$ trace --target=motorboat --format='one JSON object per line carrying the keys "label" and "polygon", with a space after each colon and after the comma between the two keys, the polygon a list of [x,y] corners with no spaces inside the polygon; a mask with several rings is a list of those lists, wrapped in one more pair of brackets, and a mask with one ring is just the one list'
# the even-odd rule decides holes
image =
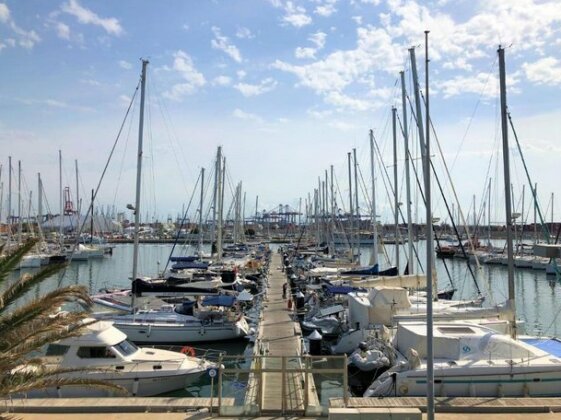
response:
{"label": "motorboat", "polygon": [[[125,334],[108,321],[98,321],[85,326],[83,334],[65,339],[48,345],[41,365],[27,365],[21,369],[36,369],[53,368],[72,369],[72,372],[61,374],[60,377],[80,378],[105,381],[122,387],[133,396],[153,396],[184,388],[199,379],[213,364],[195,356],[190,347],[186,353],[158,349],[138,347],[128,339]],[[86,386],[65,386],[56,388],[43,388],[26,393],[26,397],[103,397],[116,395],[116,391],[105,388]],[[85,319],[86,324],[94,319]]]}

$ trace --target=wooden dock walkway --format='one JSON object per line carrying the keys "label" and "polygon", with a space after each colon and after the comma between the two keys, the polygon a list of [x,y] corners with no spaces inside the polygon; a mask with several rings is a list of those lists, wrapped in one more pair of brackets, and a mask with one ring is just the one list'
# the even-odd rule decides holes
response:
{"label": "wooden dock walkway", "polygon": [[[288,309],[288,299],[283,299],[282,294],[283,286],[286,282],[286,277],[281,268],[281,255],[276,253],[272,257],[268,282],[267,303],[263,310],[257,338],[258,347],[266,350],[262,366],[264,370],[273,369],[279,371],[263,373],[262,400],[262,413],[300,412],[304,413],[308,406],[320,406],[315,390],[312,375],[305,381],[302,372],[290,372],[290,368],[297,369],[301,368],[301,331],[299,323],[293,319],[293,311]],[[307,382],[308,396],[304,395],[306,381]],[[283,381],[283,369],[285,373],[285,381]]]}

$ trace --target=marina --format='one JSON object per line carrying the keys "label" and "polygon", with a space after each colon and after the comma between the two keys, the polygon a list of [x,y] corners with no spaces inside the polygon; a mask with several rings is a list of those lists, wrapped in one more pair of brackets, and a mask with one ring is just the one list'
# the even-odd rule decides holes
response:
{"label": "marina", "polygon": [[561,78],[557,49],[561,18],[554,0],[493,2],[341,1],[242,0],[205,2],[123,3],[64,0],[60,4],[15,2],[0,3],[0,53],[5,57],[4,118],[0,123],[3,156],[0,165],[0,416],[135,416],[211,418],[445,419],[559,415],[561,408],[561,222],[556,204],[558,95]]}

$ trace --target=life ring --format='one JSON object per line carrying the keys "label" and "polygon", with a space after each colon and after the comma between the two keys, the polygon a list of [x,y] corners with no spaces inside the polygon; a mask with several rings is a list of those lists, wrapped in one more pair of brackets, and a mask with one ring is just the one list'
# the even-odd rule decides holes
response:
{"label": "life ring", "polygon": [[183,346],[180,351],[182,354],[186,354],[192,357],[195,357],[196,354],[194,348],[193,348],[189,346]]}
{"label": "life ring", "polygon": [[400,395],[407,395],[408,391],[408,386],[405,384],[403,384],[399,386],[399,391]]}

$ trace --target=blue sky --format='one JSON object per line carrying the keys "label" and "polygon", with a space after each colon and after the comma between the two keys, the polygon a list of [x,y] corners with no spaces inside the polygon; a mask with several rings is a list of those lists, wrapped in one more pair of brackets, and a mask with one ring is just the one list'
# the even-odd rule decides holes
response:
{"label": "blue sky", "polygon": [[[424,62],[424,29],[430,30],[431,80],[431,111],[441,145],[462,205],[468,207],[475,193],[479,204],[488,174],[495,179],[501,173],[496,163],[499,142],[496,47],[506,45],[509,104],[534,181],[538,182],[544,209],[552,191],[559,195],[558,174],[561,66],[561,8],[556,0],[433,0],[316,0],[146,1],[27,0],[0,2],[0,75],[3,81],[0,96],[0,131],[5,205],[7,189],[7,157],[22,161],[26,198],[36,185],[36,172],[41,172],[53,213],[58,207],[58,149],[63,150],[64,184],[74,189],[74,159],[79,161],[81,191],[88,191],[96,185],[139,77],[141,56],[149,59],[148,97],[143,208],[152,215],[174,215],[188,202],[201,166],[210,170],[217,145],[223,145],[232,184],[242,180],[250,214],[257,193],[260,197],[260,209],[272,209],[282,202],[297,208],[298,198],[307,196],[330,165],[334,165],[342,197],[347,193],[346,154],[356,147],[364,180],[369,183],[368,129],[374,128],[386,165],[391,165],[390,106],[401,108],[398,84],[399,70],[405,70],[410,87],[409,47],[416,45],[419,68]],[[137,114],[126,128],[99,194],[99,202],[120,209],[134,200],[134,187]],[[500,177],[492,202],[495,218],[500,221],[504,188]],[[515,201],[519,201],[523,174],[513,154]],[[384,219],[389,214],[382,182],[378,179],[378,208]],[[435,156],[436,167],[442,173],[441,157]],[[439,199],[434,213],[443,217]]]}

